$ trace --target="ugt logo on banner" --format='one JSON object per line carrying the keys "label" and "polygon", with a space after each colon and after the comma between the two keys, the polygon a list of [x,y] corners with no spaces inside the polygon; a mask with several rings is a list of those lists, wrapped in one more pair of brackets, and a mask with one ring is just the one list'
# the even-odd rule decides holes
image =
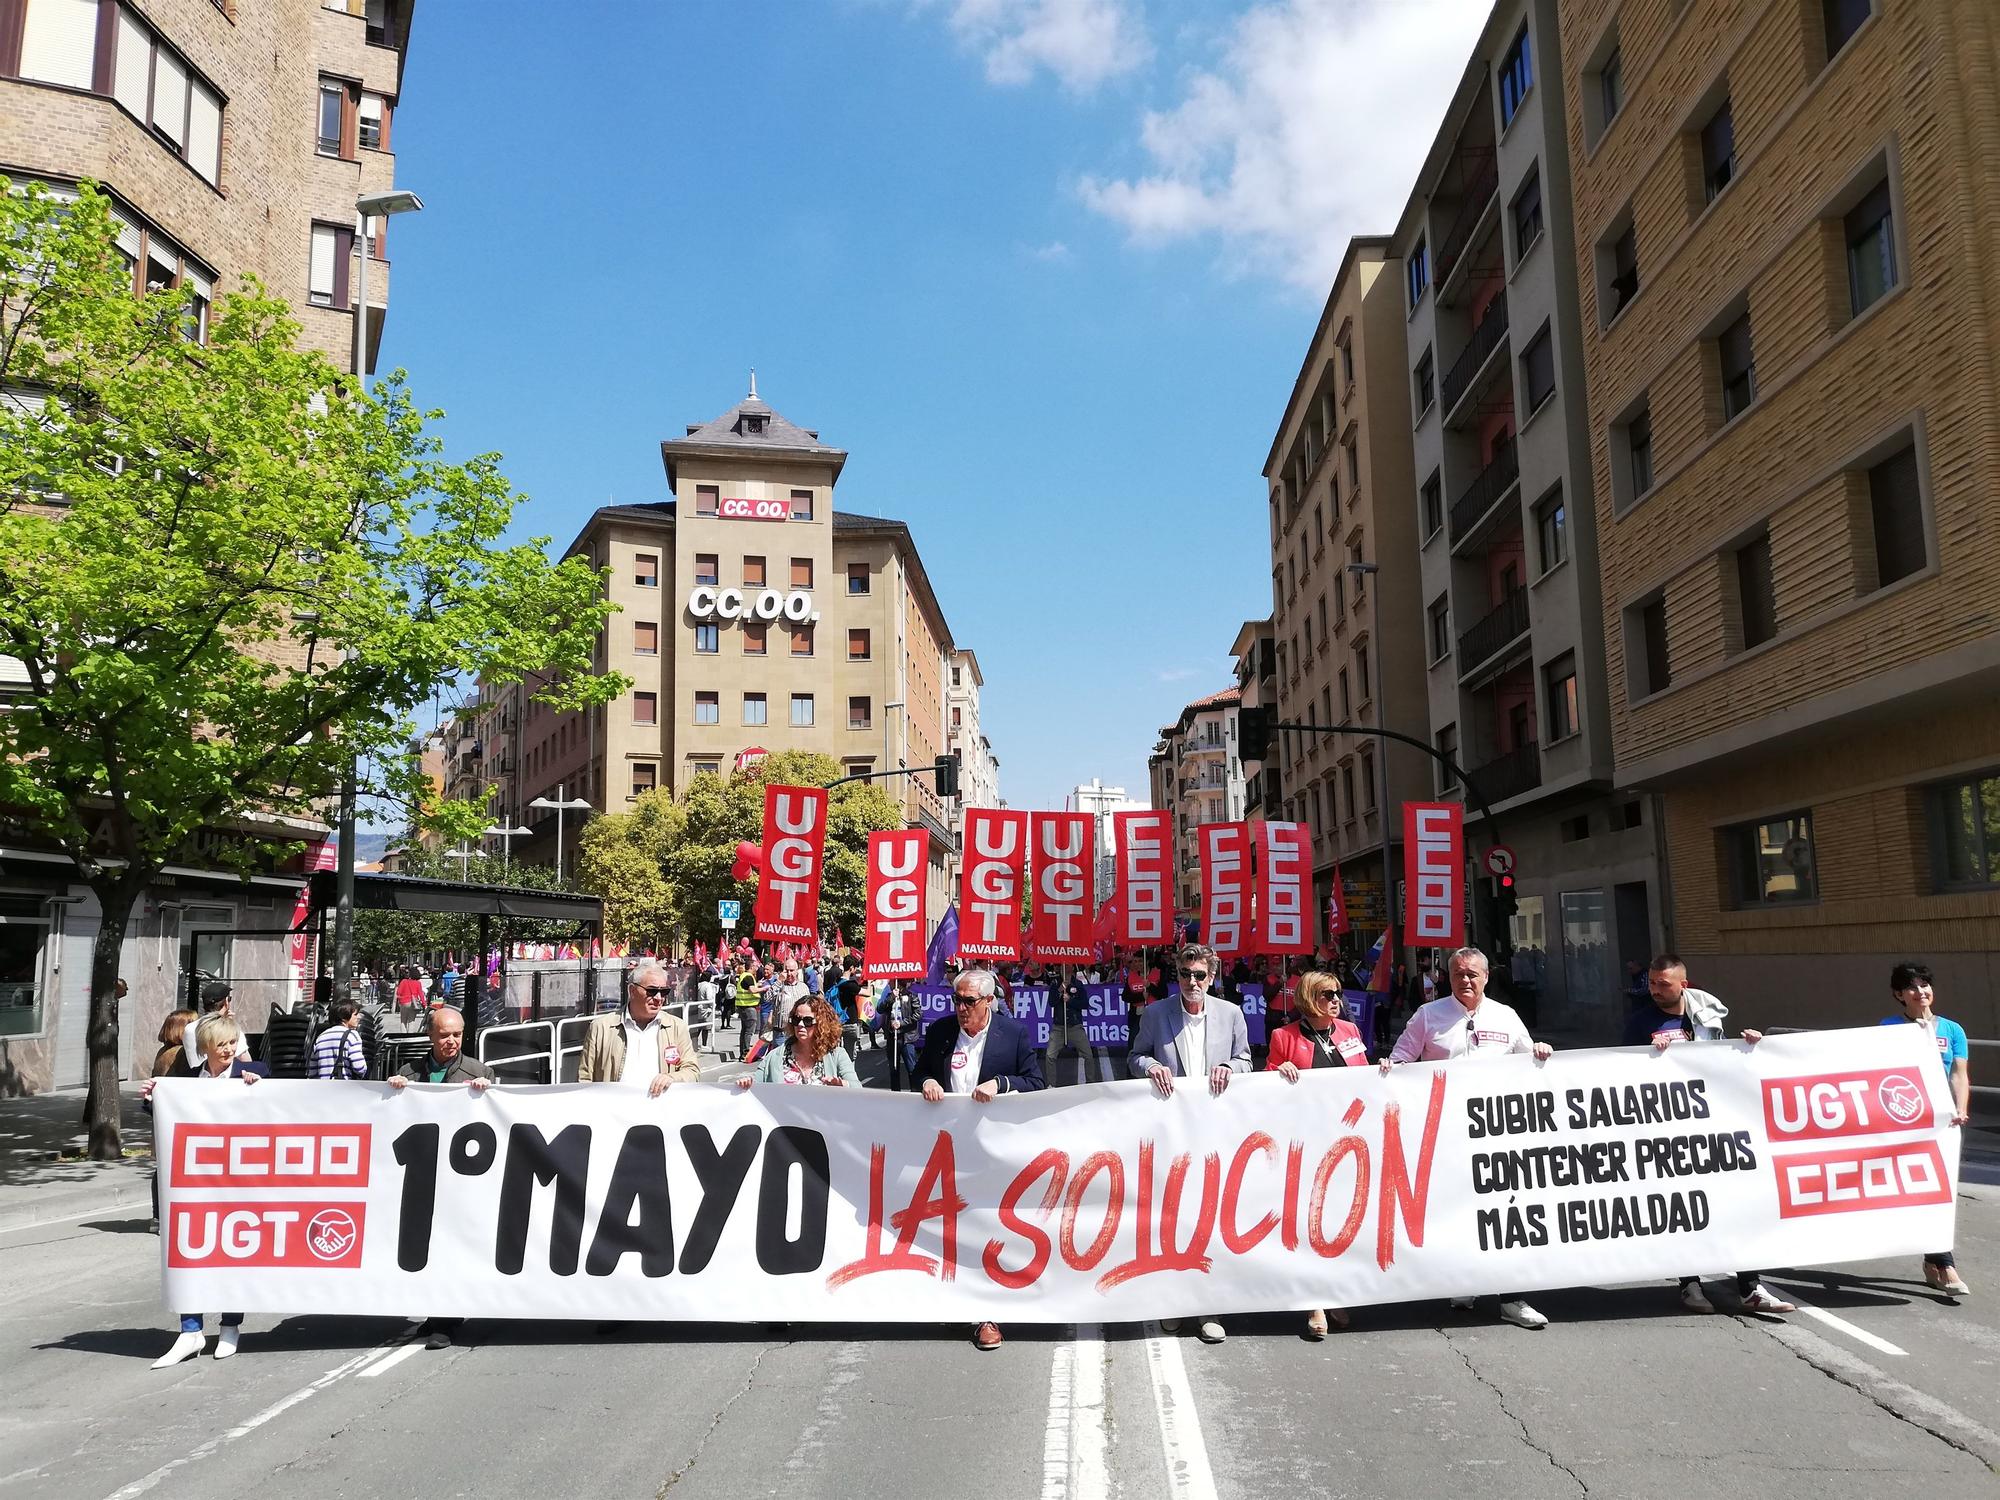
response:
{"label": "ugt logo on banner", "polygon": [[927,856],[927,832],[921,829],[871,832],[868,839],[864,976],[868,979],[922,978],[927,971],[924,927],[923,888]]}
{"label": "ugt logo on banner", "polygon": [[1093,956],[1091,914],[1095,911],[1093,817],[1088,813],[1037,812],[1032,816],[1034,911],[1028,941],[1029,958],[1042,962],[1088,962]]}
{"label": "ugt logo on banner", "polygon": [[1020,960],[1029,815],[1025,812],[970,808],[965,815],[965,844],[960,906],[961,918],[959,953],[962,957],[1002,960]]}
{"label": "ugt logo on banner", "polygon": [[1404,804],[1405,872],[1407,891],[1406,937],[1413,946],[1455,948],[1463,944],[1464,876],[1463,806],[1457,802]]}
{"label": "ugt logo on banner", "polygon": [[1308,954],[1313,950],[1314,930],[1309,836],[1305,824],[1290,822],[1266,822],[1258,825],[1258,864],[1255,950],[1267,954]]}
{"label": "ugt logo on banner", "polygon": [[1197,833],[1202,885],[1203,935],[1219,957],[1233,957],[1248,951],[1250,919],[1250,829],[1244,822],[1199,825]]}
{"label": "ugt logo on banner", "polygon": [[823,873],[828,794],[824,788],[766,785],[762,843],[762,874],[754,907],[755,935],[762,940],[813,941],[817,935],[817,910]]}
{"label": "ugt logo on banner", "polygon": [[1170,814],[1161,809],[1113,813],[1120,883],[1121,925],[1116,941],[1127,946],[1161,944],[1169,941],[1172,906],[1170,883],[1172,864]]}

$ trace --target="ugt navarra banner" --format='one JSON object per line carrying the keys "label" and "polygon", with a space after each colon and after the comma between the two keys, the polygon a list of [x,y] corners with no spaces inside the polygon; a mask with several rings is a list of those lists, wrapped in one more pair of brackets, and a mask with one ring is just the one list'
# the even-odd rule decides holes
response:
{"label": "ugt navarra banner", "polygon": [[828,793],[824,788],[766,785],[762,843],[762,871],[754,904],[754,928],[758,940],[814,943],[818,937],[817,914],[824,869],[824,845],[827,825]]}
{"label": "ugt navarra banner", "polygon": [[248,1088],[164,1079],[155,1093],[167,1306],[252,1312],[760,1321],[782,1306],[795,1321],[1080,1322],[1394,1302],[1922,1253],[1951,1243],[1959,1146],[1941,1070],[1919,1027],[1873,1028],[1769,1038],[1753,1049],[1715,1044],[1407,1065],[1384,1078],[1372,1067],[1237,1076],[1220,1098],[1188,1079],[1166,1100],[1141,1080],[973,1100],[810,1087],[675,1085],[656,1098],[615,1085],[470,1089],[270,1080]]}

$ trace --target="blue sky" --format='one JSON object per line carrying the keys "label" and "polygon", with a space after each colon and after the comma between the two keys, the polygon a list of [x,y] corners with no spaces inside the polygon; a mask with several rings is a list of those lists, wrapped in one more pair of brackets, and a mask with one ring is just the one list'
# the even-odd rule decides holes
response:
{"label": "blue sky", "polygon": [[1279,0],[1252,6],[1106,0],[787,0],[775,5],[419,1],[396,133],[399,183],[423,195],[426,211],[391,228],[393,303],[378,367],[406,367],[420,402],[445,409],[452,452],[498,450],[525,493],[517,531],[567,542],[595,506],[667,498],[657,443],[723,411],[744,393],[750,367],[774,408],[850,451],[836,503],[910,524],[958,643],[977,650],[987,679],[983,716],[1012,806],[1052,806],[1093,774],[1142,796],[1153,731],[1189,700],[1227,684],[1235,628],[1270,609],[1261,467],[1346,237],[1389,227],[1485,12],[1483,0]]}

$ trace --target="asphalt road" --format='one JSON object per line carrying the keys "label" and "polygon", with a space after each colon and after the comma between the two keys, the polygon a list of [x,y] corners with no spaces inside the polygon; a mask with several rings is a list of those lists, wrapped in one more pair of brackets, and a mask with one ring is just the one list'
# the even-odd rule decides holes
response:
{"label": "asphalt road", "polygon": [[975,1352],[962,1328],[471,1323],[458,1347],[430,1353],[399,1319],[251,1318],[237,1359],[148,1368],[172,1337],[157,1292],[157,1243],[143,1218],[84,1218],[0,1235],[0,1492],[53,1500],[138,1496],[554,1495],[712,1497],[948,1493],[971,1497],[1185,1497],[1451,1495],[1454,1500],[1525,1496],[1965,1497],[2000,1495],[2000,1188],[1972,1185],[1961,1195],[1958,1257],[1976,1295],[1954,1306],[1924,1289],[1915,1261],[1775,1273],[1770,1280],[1813,1307],[1782,1321],[1683,1313],[1669,1283],[1537,1295],[1551,1327],[1532,1333],[1432,1304],[1358,1310],[1351,1331],[1307,1344],[1291,1316],[1234,1318],[1220,1347],[1141,1326],[1012,1328],[997,1353]]}

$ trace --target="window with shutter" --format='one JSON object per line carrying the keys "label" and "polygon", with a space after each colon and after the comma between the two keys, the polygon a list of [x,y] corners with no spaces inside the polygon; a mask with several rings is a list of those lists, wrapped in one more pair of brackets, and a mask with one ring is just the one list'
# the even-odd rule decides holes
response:
{"label": "window with shutter", "polygon": [[113,96],[134,118],[143,122],[147,118],[152,55],[152,40],[149,32],[126,8],[119,7],[113,77]]}
{"label": "window with shutter", "polygon": [[330,307],[334,305],[335,231],[332,226],[316,225],[312,228],[311,253],[308,288],[310,302],[315,306]]}
{"label": "window with shutter", "polygon": [[175,55],[156,49],[151,122],[155,130],[179,149],[185,149],[189,95],[189,81],[186,68]]}
{"label": "window with shutter", "polygon": [[204,84],[197,80],[192,84],[189,112],[187,159],[199,174],[213,185],[219,183],[219,160],[221,137],[222,107],[218,96]]}
{"label": "window with shutter", "polygon": [[28,8],[21,44],[20,76],[29,79],[88,90],[93,82],[98,5],[96,0],[38,0]]}

